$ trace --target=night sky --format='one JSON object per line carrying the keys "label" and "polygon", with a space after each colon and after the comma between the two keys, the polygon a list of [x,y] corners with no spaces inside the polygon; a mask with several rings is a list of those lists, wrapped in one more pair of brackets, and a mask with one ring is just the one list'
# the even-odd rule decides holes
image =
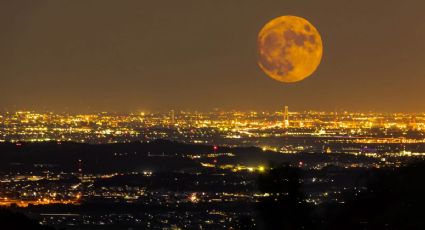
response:
{"label": "night sky", "polygon": [[[290,0],[180,0],[99,1],[75,0],[30,1],[0,0],[0,109],[26,109],[42,111],[88,112],[107,111],[115,112],[183,110],[209,111],[215,108],[245,110],[277,110],[288,104],[291,110],[335,110],[397,112],[425,112],[425,1],[421,0]],[[258,32],[266,22],[281,15],[296,15],[306,18],[320,31],[325,49],[321,65],[312,76],[298,83],[284,84],[268,78],[258,67],[256,41]]]}

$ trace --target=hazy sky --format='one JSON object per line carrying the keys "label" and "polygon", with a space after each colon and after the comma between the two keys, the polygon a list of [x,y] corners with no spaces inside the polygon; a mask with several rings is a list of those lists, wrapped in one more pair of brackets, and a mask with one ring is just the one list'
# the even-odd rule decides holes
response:
{"label": "hazy sky", "polygon": [[[356,111],[390,111],[425,112],[425,0],[256,0],[162,0],[109,1],[105,0],[33,1],[0,0],[0,108],[69,111],[73,112],[159,110],[180,109],[188,110],[237,109],[262,109],[273,110],[289,105],[292,110],[316,109],[325,110],[346,109]],[[321,33],[324,45],[324,57],[316,73],[302,82],[287,84],[280,83],[265,76],[257,66],[256,40],[258,32],[267,21],[282,15],[296,15],[308,19]]]}

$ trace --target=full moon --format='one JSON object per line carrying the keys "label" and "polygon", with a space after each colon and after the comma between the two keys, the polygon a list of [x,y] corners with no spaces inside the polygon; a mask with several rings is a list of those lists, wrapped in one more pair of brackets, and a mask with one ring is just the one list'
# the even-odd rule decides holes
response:
{"label": "full moon", "polygon": [[322,58],[323,48],[321,37],[317,29],[309,22],[303,18],[295,16],[281,16],[270,21],[262,28],[258,35],[258,63],[261,69],[270,77],[278,81],[287,83],[300,81],[310,76],[317,68]]}

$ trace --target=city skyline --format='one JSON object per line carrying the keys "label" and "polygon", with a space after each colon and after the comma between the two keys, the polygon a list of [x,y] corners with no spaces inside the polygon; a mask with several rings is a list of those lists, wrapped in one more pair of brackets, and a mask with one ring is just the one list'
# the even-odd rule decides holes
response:
{"label": "city skyline", "polygon": [[221,108],[199,109],[178,109],[174,108],[152,109],[134,109],[126,111],[97,110],[72,111],[68,108],[61,110],[55,110],[43,108],[41,109],[15,108],[10,109],[6,108],[0,109],[0,113],[27,113],[25,112],[44,114],[50,113],[55,114],[78,115],[91,115],[100,114],[123,115],[153,114],[163,114],[170,113],[173,111],[176,113],[218,113],[216,112],[228,113],[235,112],[248,113],[252,112],[257,113],[283,113],[285,107],[291,108],[290,109],[289,113],[306,113],[310,112],[317,113],[342,114],[344,113],[357,114],[385,114],[389,115],[394,114],[401,114],[408,115],[425,114],[425,111],[410,112],[398,111],[388,111],[366,110],[354,110],[339,108],[324,110],[308,108],[304,109],[297,109],[286,105],[278,107],[269,109],[241,109],[231,108],[225,109]]}
{"label": "city skyline", "polygon": [[[421,11],[425,3],[411,0],[401,6],[395,1],[340,1],[331,0],[318,2],[266,1],[263,5],[255,1],[213,3],[194,1],[171,3],[122,1],[119,5],[106,1],[88,3],[80,1],[61,3],[46,1],[28,2],[2,1],[0,9],[2,33],[0,40],[0,76],[1,93],[0,108],[10,110],[62,111],[74,113],[108,111],[125,112],[141,110],[194,110],[205,111],[215,108],[227,110],[265,110],[278,109],[285,104],[296,110],[312,110],[333,111],[338,110],[388,112],[424,112],[421,103],[425,98],[420,89],[425,82],[422,62],[425,58],[425,21]],[[256,39],[259,31],[266,22],[280,15],[299,15],[313,23],[321,33],[324,45],[323,59],[318,69],[308,80],[294,84],[280,84],[266,77],[257,65]]]}
{"label": "city skyline", "polygon": [[282,111],[266,112],[217,111],[204,113],[198,112],[176,111],[172,110],[164,113],[149,113],[145,112],[126,114],[103,113],[93,114],[37,113],[26,111],[11,113],[0,113],[0,142],[39,142],[64,141],[99,144],[104,143],[122,143],[144,141],[153,141],[159,139],[174,140],[182,143],[231,145],[235,141],[240,145],[248,145],[271,148],[280,148],[284,143],[281,138],[290,137],[300,137],[304,138],[317,137],[332,137],[344,139],[344,141],[367,144],[368,143],[424,143],[425,141],[422,137],[425,129],[425,114],[407,114],[403,113],[391,114],[376,113],[324,112],[310,111],[296,112],[290,111],[286,105]]}

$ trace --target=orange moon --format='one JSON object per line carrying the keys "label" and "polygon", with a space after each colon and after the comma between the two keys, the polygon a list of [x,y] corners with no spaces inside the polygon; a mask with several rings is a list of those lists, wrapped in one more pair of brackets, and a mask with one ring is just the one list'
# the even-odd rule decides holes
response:
{"label": "orange moon", "polygon": [[270,77],[278,81],[287,83],[300,81],[310,76],[316,70],[320,63],[323,52],[323,46],[321,37],[317,29],[309,22],[303,18],[295,16],[281,16],[270,21],[262,28],[258,35],[258,63],[261,69]]}

